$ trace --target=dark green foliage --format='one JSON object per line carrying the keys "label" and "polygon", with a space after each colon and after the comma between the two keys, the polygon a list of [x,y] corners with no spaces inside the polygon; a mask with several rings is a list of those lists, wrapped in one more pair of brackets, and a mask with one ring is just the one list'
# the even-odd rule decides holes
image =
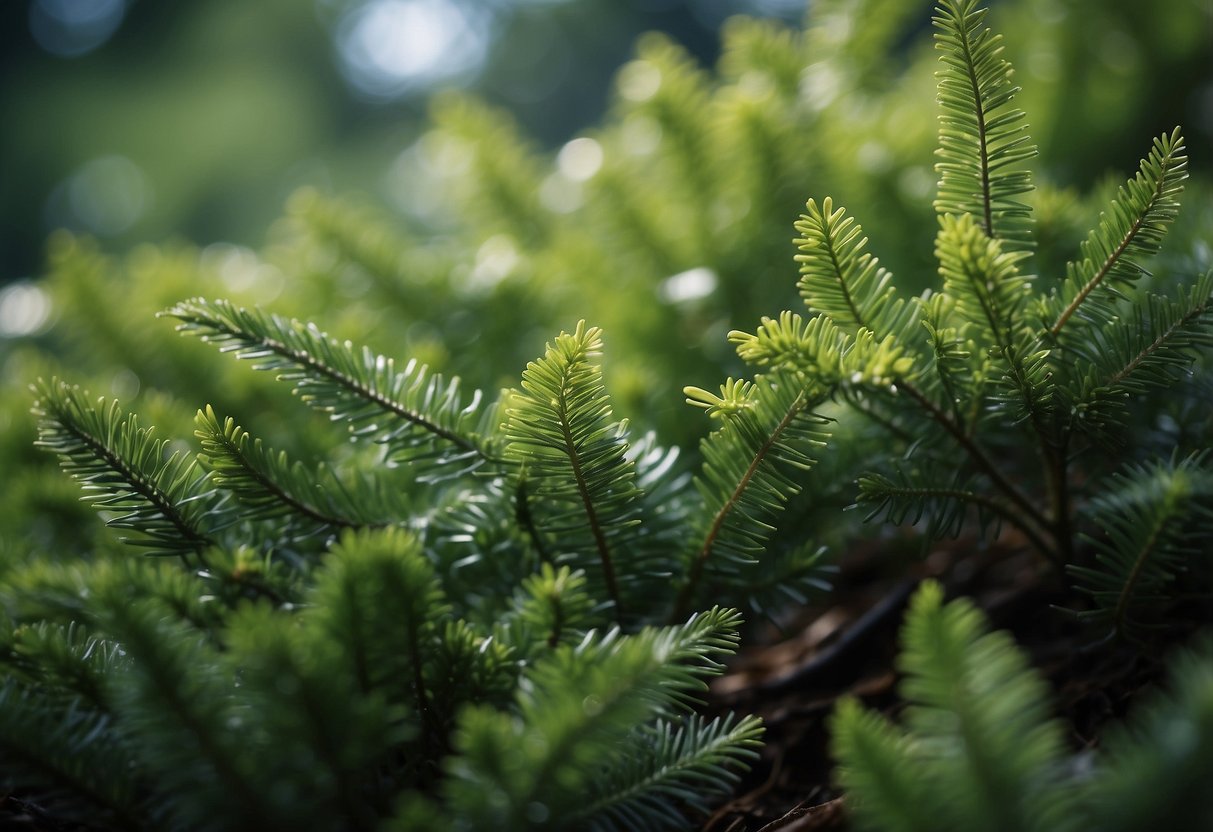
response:
{"label": "dark green foliage", "polygon": [[1091,820],[1085,828],[1111,832],[1127,832],[1154,827],[1177,829],[1204,829],[1213,824],[1213,805],[1207,787],[1213,772],[1213,647],[1207,637],[1190,649],[1185,649],[1172,659],[1170,678],[1164,691],[1157,691],[1106,741],[1102,767],[1083,796],[1084,815]]}
{"label": "dark green foliage", "polygon": [[208,519],[215,495],[190,455],[177,451],[166,457],[167,440],[153,439],[151,428],[141,428],[135,415],[124,416],[116,401],[99,400],[96,405],[89,403],[81,389],[56,380],[41,385],[34,415],[40,416],[38,445],[58,455],[64,469],[85,483],[91,501],[98,508],[118,513],[107,521],[109,526],[138,532],[130,542],[147,547],[155,554],[196,554],[213,542],[214,524]]}
{"label": "dark green foliage", "polygon": [[1051,298],[1046,309],[1052,318],[1048,334],[1056,340],[1076,313],[1087,328],[1102,326],[1115,318],[1109,303],[1148,272],[1136,260],[1157,253],[1168,230],[1178,214],[1184,181],[1187,177],[1187,158],[1180,128],[1155,139],[1149,156],[1142,160],[1139,173],[1119,189],[1116,196],[1080,248],[1080,260],[1069,263],[1061,291]]}
{"label": "dark green foliage", "polygon": [[1142,628],[1165,626],[1164,612],[1168,598],[1188,593],[1199,594],[1209,588],[1209,530],[1213,521],[1213,469],[1207,452],[1180,460],[1129,467],[1115,478],[1115,487],[1092,501],[1091,516],[1102,533],[1091,541],[1096,551],[1096,563],[1091,567],[1073,566],[1070,570],[1079,591],[1093,599],[1095,608],[1080,615],[1112,627],[1118,634],[1140,637]]}
{"label": "dark green foliage", "polygon": [[903,629],[900,669],[906,675],[900,690],[907,703],[904,730],[865,712],[852,701],[840,707],[833,721],[834,752],[840,763],[838,778],[853,795],[854,811],[863,829],[979,829],[1002,830],[1053,829],[1049,816],[1052,790],[1060,787],[1061,728],[1047,719],[1046,687],[1029,672],[1026,659],[1005,633],[988,633],[982,613],[964,599],[943,606],[941,587],[928,583],[915,596]]}
{"label": "dark green foliage", "polygon": [[[1138,175],[1122,188],[1061,279],[1031,275],[1031,208],[1015,200],[1032,188],[1023,163],[1034,155],[998,37],[984,27],[985,12],[969,0],[948,0],[936,9],[941,157],[935,250],[942,287],[916,298],[899,297],[890,275],[868,251],[861,227],[830,200],[809,201],[799,224],[800,292],[812,319],[788,312],[763,320],[753,335],[733,333],[740,357],[759,369],[792,370],[805,395],[839,399],[870,420],[891,444],[871,457],[872,469],[859,476],[859,500],[871,518],[922,526],[926,540],[976,531],[988,539],[1010,526],[1056,569],[1077,577],[1098,608],[1083,616],[1125,633],[1143,605],[1160,618],[1182,596],[1209,597],[1209,548],[1195,543],[1208,521],[1201,499],[1204,462],[1175,466],[1176,480],[1147,474],[1161,459],[1204,454],[1208,437],[1181,445],[1149,431],[1130,436],[1127,425],[1161,420],[1155,393],[1179,385],[1201,350],[1213,342],[1213,271],[1148,278],[1141,259],[1158,253],[1168,228],[1174,224],[1187,172],[1183,138],[1178,129],[1156,140]],[[1149,488],[1113,479],[1112,447]],[[1181,570],[1195,583],[1181,592],[1174,581]],[[1173,301],[1147,291],[1152,286],[1167,288]]]}
{"label": "dark green foliage", "polygon": [[354,436],[386,445],[391,463],[420,462],[441,456],[442,466],[460,466],[459,471],[478,467],[490,454],[475,428],[481,420],[479,390],[465,403],[458,380],[444,380],[441,375],[431,374],[426,366],[413,361],[397,372],[393,359],[331,339],[316,327],[247,309],[237,308],[227,302],[197,299],[173,306],[167,313],[181,321],[178,328],[241,358],[253,361],[256,369],[275,371],[278,379],[289,382],[303,401],[337,421],[345,422]]}
{"label": "dark green foliage", "polygon": [[[773,619],[822,583],[823,542],[849,542],[858,526],[826,514],[856,497],[868,519],[921,526],[924,547],[941,535],[1032,550],[1095,640],[1114,635],[1148,646],[1186,632],[1211,595],[1209,426],[1205,380],[1188,378],[1213,340],[1213,274],[1198,244],[1175,256],[1162,247],[1188,174],[1181,132],[1164,135],[1083,244],[1084,202],[1055,189],[1029,197],[1031,146],[1001,43],[971,0],[945,0],[938,9],[940,183],[933,230],[918,223],[894,165],[923,164],[924,124],[886,58],[912,4],[821,0],[804,34],[753,21],[730,24],[718,85],[665,38],[647,38],[621,76],[613,120],[589,144],[602,153],[590,174],[542,159],[494,112],[455,97],[435,105],[436,127],[410,152],[444,184],[428,223],[450,230],[433,239],[401,233],[369,209],[308,193],[293,200],[286,229],[264,253],[143,251],[116,267],[80,241],[56,240],[55,295],[84,334],[109,345],[82,365],[94,389],[121,391],[165,431],[161,439],[113,402],[57,380],[37,385],[38,445],[55,454],[108,523],[164,559],[138,559],[90,524],[49,477],[12,499],[17,511],[43,501],[46,522],[0,545],[0,740],[0,787],[69,821],[117,829],[680,829],[727,791],[755,756],[763,728],[757,718],[695,714],[707,680],[739,640],[740,607]],[[1158,818],[1171,798],[1204,813],[1198,786],[1208,767],[1207,650],[1179,663],[1170,704],[1160,704],[1087,775],[1066,752],[1043,685],[1006,634],[990,633],[976,607],[930,586],[915,600],[905,632],[901,726],[844,701],[833,723],[842,783],[860,826],[875,829],[1119,829],[1135,814],[1112,810],[1136,772],[1156,784]],[[941,285],[934,292],[878,263],[858,222],[829,198],[808,201],[796,229],[803,311],[758,318],[765,305],[791,299],[786,223],[809,189],[832,185],[881,197],[873,213],[890,258],[911,274],[934,249]],[[156,301],[179,329],[272,373],[257,375],[131,326],[139,305]],[[603,331],[584,323],[539,343],[588,308],[601,312],[624,360],[602,369]],[[686,401],[707,412],[697,428],[669,403],[669,390],[713,372],[720,392],[685,386]],[[56,361],[23,357],[20,373],[55,377]],[[110,280],[133,305],[116,310],[98,300]],[[81,358],[75,335],[53,344],[65,364]],[[324,418],[290,416],[290,393]],[[352,339],[414,358],[401,365]],[[617,413],[634,415],[663,433],[637,431]],[[752,332],[727,329],[736,319],[760,321]],[[176,300],[203,291],[237,300]]]}
{"label": "dark green foliage", "polygon": [[[154,534],[159,547],[203,566],[182,582],[130,565],[132,581],[104,564],[80,574],[20,574],[18,584],[54,597],[55,618],[80,616],[103,634],[73,648],[73,631],[42,624],[3,657],[20,698],[28,685],[56,692],[42,720],[67,720],[50,734],[69,744],[88,726],[116,733],[94,752],[128,756],[126,792],[64,765],[68,748],[53,751],[38,767],[66,783],[85,780],[72,798],[143,825],[188,828],[370,828],[402,807],[398,822],[523,828],[668,829],[734,783],[763,729],[756,718],[704,720],[690,716],[706,677],[722,670],[715,657],[735,649],[740,613],[718,608],[664,628],[638,625],[663,619],[701,591],[755,599],[769,591],[753,557],[724,569],[730,550],[713,551],[713,539],[761,541],[776,514],[793,485],[774,465],[807,468],[818,422],[802,397],[776,425],[762,409],[737,435],[712,440],[742,454],[743,468],[723,467],[713,480],[730,495],[722,509],[710,496],[696,505],[689,481],[649,439],[630,446],[625,423],[615,423],[599,370],[600,332],[584,325],[560,335],[522,375],[522,391],[506,392],[502,425],[485,428],[476,403],[455,409],[458,385],[429,379],[423,369],[395,375],[390,362],[324,338],[311,328],[219,303],[192,302],[173,311],[227,350],[279,372],[314,407],[351,424],[353,438],[383,447],[380,461],[416,476],[409,501],[386,496],[388,469],[356,473],[355,486],[324,465],[310,468],[266,449],[229,418],[222,423],[209,406],[196,417],[201,467],[151,435],[109,403],[92,410],[79,390],[58,382],[40,387],[40,438],[88,488],[103,490],[101,505],[132,511],[110,523]],[[692,564],[674,546],[710,512],[721,518]],[[815,576],[817,559],[795,551],[770,566],[799,586]],[[462,578],[461,570],[512,560],[488,585]],[[12,786],[29,790],[51,785],[19,767],[5,774]],[[654,592],[673,583],[684,595],[659,599]],[[79,718],[77,699],[97,710]],[[79,604],[76,587],[98,600]]]}
{"label": "dark green foliage", "polygon": [[900,726],[848,699],[841,702],[832,720],[833,752],[839,762],[838,779],[849,790],[848,803],[858,829],[886,830],[1088,830],[1098,832],[1152,828],[1203,829],[1213,815],[1213,802],[1199,783],[1206,784],[1211,762],[1209,746],[1213,659],[1207,645],[1180,655],[1173,664],[1170,696],[1155,698],[1097,754],[1094,763],[1066,756],[1060,726],[1048,718],[1049,690],[1007,632],[990,632],[984,616],[965,598],[944,605],[941,586],[930,582],[921,588],[911,604],[902,634],[901,693],[908,704]]}
{"label": "dark green foliage", "polygon": [[285,453],[265,449],[259,439],[250,441],[250,435],[229,416],[221,425],[212,408],[197,413],[195,434],[201,445],[200,462],[210,473],[210,481],[231,494],[244,507],[243,516],[260,519],[290,516],[304,536],[343,528],[383,525],[399,510],[372,480],[361,487],[346,486],[325,465],[310,469],[297,462],[292,464]]}

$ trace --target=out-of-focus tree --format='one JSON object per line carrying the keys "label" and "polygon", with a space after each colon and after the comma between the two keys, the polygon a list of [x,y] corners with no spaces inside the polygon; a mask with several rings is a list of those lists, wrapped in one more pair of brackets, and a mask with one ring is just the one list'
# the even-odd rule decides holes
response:
{"label": "out-of-focus tree", "polygon": [[[196,241],[258,243],[287,195],[302,183],[377,191],[395,157],[419,132],[427,96],[439,87],[467,87],[514,112],[527,133],[550,147],[597,120],[608,102],[609,80],[642,30],[664,30],[698,59],[709,64],[719,52],[717,29],[731,13],[798,18],[805,4],[797,0],[265,0],[253,4],[236,0],[15,0],[0,7],[0,220],[7,231],[0,243],[0,284],[38,271],[47,233],[61,226],[110,239],[115,247],[180,234]],[[1069,1],[997,4],[1009,45],[1027,55],[1021,81],[1037,121],[1033,129],[1062,183],[1083,185],[1134,160],[1128,137],[1184,122],[1198,147],[1210,137],[1209,6],[1201,0],[1170,0],[1163,14],[1137,2]],[[926,27],[929,5],[910,2],[888,17],[890,26],[914,14]],[[828,92],[829,80],[807,73],[805,89]],[[889,79],[875,66],[867,79],[876,87]],[[892,44],[909,59],[909,39]]]}

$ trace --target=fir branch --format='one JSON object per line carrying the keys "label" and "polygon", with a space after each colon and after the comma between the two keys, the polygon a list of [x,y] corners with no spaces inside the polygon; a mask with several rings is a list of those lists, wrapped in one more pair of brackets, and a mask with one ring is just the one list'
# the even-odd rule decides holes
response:
{"label": "fir branch", "polygon": [[[323,570],[318,574],[312,594],[316,626],[329,633],[350,661],[351,674],[366,693],[383,693],[390,703],[406,704],[421,721],[420,748],[425,760],[433,761],[446,743],[435,708],[454,708],[455,701],[436,703],[431,696],[426,675],[428,649],[438,628],[451,612],[435,575],[415,536],[397,527],[375,530],[346,531],[330,550]],[[378,636],[383,633],[393,633],[389,641]]]}
{"label": "fir branch", "polygon": [[1023,321],[1022,311],[1031,292],[1030,280],[1019,273],[1017,264],[1028,255],[1022,251],[1005,251],[1001,242],[984,234],[969,215],[939,217],[940,229],[935,242],[945,293],[955,300],[955,310],[984,335],[983,339],[999,362],[1018,405],[1029,420],[1043,446],[1053,442],[1049,409],[1052,386],[1048,351],[1037,348],[1035,338]]}
{"label": "fir branch", "polygon": [[274,787],[266,802],[274,829],[301,828],[371,830],[387,809],[376,769],[388,759],[390,747],[402,738],[399,726],[393,725],[388,706],[382,697],[358,695],[356,679],[342,668],[338,655],[347,645],[336,643],[329,631],[267,607],[261,604],[242,607],[228,624],[228,660],[240,677],[238,703],[251,729],[244,751],[256,770],[274,769]]}
{"label": "fir branch", "polygon": [[866,517],[867,522],[878,517],[899,526],[909,519],[909,525],[917,525],[925,515],[927,524],[924,534],[927,540],[960,536],[970,507],[977,509],[977,523],[984,531],[996,517],[1020,529],[1039,550],[1047,551],[1047,545],[1037,532],[1022,521],[1014,510],[1004,503],[974,490],[957,474],[952,485],[936,485],[947,482],[947,475],[935,470],[909,470],[897,468],[897,480],[878,473],[869,473],[860,477],[858,503],[875,504]]}
{"label": "fir branch", "polygon": [[593,601],[587,591],[587,583],[583,571],[572,571],[567,565],[557,569],[545,562],[538,571],[522,581],[512,618],[522,625],[538,632],[546,649],[554,649],[559,645],[579,636],[592,620]]}
{"label": "fir branch", "polygon": [[1031,246],[1025,225],[1031,209],[1012,198],[1033,189],[1029,172],[1014,168],[1037,154],[1023,123],[1025,113],[1009,106],[1020,88],[1011,84],[1011,66],[1002,56],[1002,37],[983,28],[986,10],[976,8],[976,0],[944,0],[937,7],[933,22],[937,29],[935,37],[943,68],[937,74],[941,112],[937,171],[941,175],[935,209],[941,215],[976,216],[986,237],[1001,239],[1008,248],[1024,249]]}
{"label": "fir branch", "polygon": [[839,700],[830,723],[832,754],[839,763],[834,775],[846,791],[848,813],[857,828],[866,832],[939,832],[939,807],[934,805],[937,796],[923,787],[914,740],[878,712],[866,710],[855,698],[847,697]]}
{"label": "fir branch", "polygon": [[1213,775],[1213,642],[1205,635],[1168,662],[1168,679],[1162,688],[1151,693],[1147,702],[1131,713],[1127,724],[1115,727],[1104,739],[1101,764],[1080,796],[1083,828],[1112,832],[1135,832],[1142,829],[1206,829],[1213,823],[1213,806],[1208,787]]}
{"label": "fir branch", "polygon": [[67,703],[46,696],[45,689],[24,686],[6,678],[0,685],[0,788],[37,800],[52,810],[55,818],[115,829],[134,830],[145,828],[139,794],[138,773],[130,752],[113,729],[113,716],[75,699]]}
{"label": "fir branch", "polygon": [[1055,318],[1049,329],[1049,335],[1056,340],[1069,320],[1082,308],[1088,309],[1094,321],[1101,323],[1113,316],[1100,313],[1098,303],[1087,302],[1100,289],[1114,298],[1117,287],[1130,284],[1147,272],[1133,258],[1150,256],[1157,253],[1168,228],[1178,214],[1183,185],[1188,176],[1184,142],[1180,127],[1176,129],[1155,139],[1150,154],[1141,163],[1138,174],[1118,190],[1117,197],[1100,217],[1098,228],[1093,230],[1080,247],[1080,261],[1068,263],[1066,277],[1060,292],[1049,304]]}
{"label": "fir branch", "polygon": [[794,258],[800,265],[799,291],[810,312],[821,312],[854,337],[861,328],[871,330],[878,339],[890,335],[905,339],[914,330],[917,319],[917,306],[898,299],[891,275],[865,248],[867,243],[860,225],[840,207],[835,210],[831,198],[825,197],[820,207],[811,198],[806,205],[806,211],[794,225],[802,236],[794,241],[801,252]]}
{"label": "fir branch", "polygon": [[[1016,525],[1035,539],[1040,539],[1038,534],[1026,524],[1030,523],[1040,530],[1051,528],[1048,520],[1020,489],[1005,476],[973,438],[968,435],[961,427],[913,384],[899,379],[895,386],[904,391],[938,424],[957,442],[980,471],[990,480],[992,485],[1005,495],[1023,514],[1023,521]],[[1061,563],[1054,547],[1042,548],[1042,553],[1060,567]]]}
{"label": "fir branch", "polygon": [[595,832],[614,830],[672,830],[685,828],[687,820],[682,807],[706,813],[708,799],[731,788],[739,779],[735,769],[756,758],[764,729],[759,718],[751,716],[736,721],[731,716],[708,721],[696,716],[681,724],[664,720],[638,731],[633,739],[639,749],[633,757],[610,771],[594,786],[587,807],[579,813],[581,821]]}
{"label": "fir branch", "polygon": [[104,602],[108,625],[131,660],[131,672],[116,678],[112,697],[121,732],[130,737],[142,768],[156,772],[153,797],[167,816],[183,827],[202,829],[220,828],[223,822],[214,809],[220,803],[251,826],[271,827],[266,794],[255,787],[255,774],[243,749],[244,739],[232,729],[240,725],[239,714],[232,708],[232,679],[219,670],[218,653],[203,644],[197,633],[165,618],[162,604],[146,600],[132,604],[113,592]]}
{"label": "fir branch", "polygon": [[227,522],[219,512],[214,489],[187,454],[178,451],[166,456],[168,440],[154,440],[151,428],[141,428],[135,414],[123,414],[117,402],[102,399],[92,406],[79,388],[55,379],[48,383],[41,380],[34,388],[39,397],[32,410],[39,419],[39,436],[36,445],[57,454],[64,469],[83,485],[87,500],[97,508],[125,513],[106,519],[107,526],[134,531],[139,535],[124,541],[151,549],[151,554],[198,555],[216,542],[214,535]]}
{"label": "fir branch", "polygon": [[0,663],[8,664],[8,672],[45,691],[65,693],[100,713],[108,712],[107,678],[121,670],[123,659],[120,645],[113,641],[90,633],[76,621],[65,624],[56,624],[43,620],[36,624],[19,627],[12,634],[8,651],[0,650]]}
{"label": "fir branch", "polygon": [[799,488],[783,469],[806,471],[816,462],[809,454],[824,444],[823,421],[810,410],[825,397],[779,374],[759,378],[754,384],[725,382],[720,397],[697,388],[686,388],[687,401],[722,419],[723,425],[700,444],[705,462],[695,483],[705,502],[696,526],[700,543],[688,558],[682,583],[673,607],[672,621],[685,616],[710,564],[726,580],[740,567],[752,564],[754,554],[760,551],[773,528],[770,523]]}
{"label": "fir branch", "polygon": [[602,350],[601,330],[580,322],[572,334],[562,333],[546,347],[544,358],[529,363],[522,376],[522,392],[509,400],[504,428],[508,456],[524,464],[536,495],[559,506],[549,510],[549,525],[556,519],[562,524],[561,557],[584,569],[589,566],[575,529],[588,527],[590,537],[587,547],[594,555],[617,621],[625,615],[619,568],[634,565],[617,563],[619,553],[628,547],[627,530],[635,525],[641,491],[636,487],[634,465],[627,458],[626,423],[615,423],[599,367],[589,361]]}
{"label": "fir branch", "polygon": [[[735,611],[715,608],[676,626],[644,629],[630,637],[615,629],[605,633],[589,633],[578,646],[561,646],[534,662],[519,690],[514,714],[483,707],[465,710],[455,737],[456,758],[446,790],[447,805],[467,807],[467,823],[523,829],[545,820],[560,825],[576,817],[580,826],[595,822],[595,818],[585,816],[584,796],[601,783],[604,770],[622,766],[634,756],[634,733],[655,717],[669,718],[693,706],[696,692],[705,689],[704,678],[722,671],[715,657],[735,650],[740,617]],[[742,758],[753,737],[738,736],[736,758]],[[646,822],[668,816],[667,810],[644,814]],[[709,788],[726,774],[709,774],[704,782]]]}
{"label": "fir branch", "polygon": [[1121,420],[1124,400],[1169,387],[1192,362],[1199,348],[1213,346],[1213,271],[1206,272],[1189,290],[1181,286],[1174,301],[1153,294],[1146,296],[1144,304],[1137,304],[1106,326],[1089,328],[1088,342],[1071,348],[1087,366],[1076,369],[1084,387],[1071,408],[1075,425],[1103,438],[1109,426]]}
{"label": "fir branch", "polygon": [[392,461],[426,464],[428,479],[459,475],[496,459],[486,432],[476,424],[482,420],[480,391],[475,391],[466,405],[457,379],[449,381],[413,360],[402,370],[397,370],[394,360],[330,338],[313,325],[238,307],[226,301],[196,298],[179,304],[162,313],[180,320],[176,329],[220,346],[221,351],[255,362],[255,369],[277,371],[279,379],[290,382],[306,404],[330,415],[330,419],[346,421],[353,436],[387,445]]}
{"label": "fir branch", "polygon": [[276,454],[264,448],[259,438],[255,440],[229,416],[221,425],[210,405],[197,412],[195,436],[200,440],[203,450],[200,460],[211,473],[211,481],[217,486],[234,494],[247,509],[245,517],[272,518],[290,515],[309,523],[335,530],[354,527],[386,525],[381,506],[382,499],[365,488],[353,495],[325,466],[310,471],[297,462],[292,465],[284,452]]}
{"label": "fir branch", "polygon": [[[935,376],[959,428],[970,436],[977,426],[985,376],[984,364],[989,361],[988,353],[982,354],[967,336],[970,325],[965,320],[958,326],[949,325],[957,299],[946,293],[934,293],[922,302],[921,322],[928,335],[928,342],[931,346]],[[966,414],[963,410],[965,403],[962,392],[970,399],[970,412]]]}
{"label": "fir branch", "polygon": [[869,329],[861,328],[851,337],[827,316],[817,315],[805,320],[798,314],[785,310],[775,319],[764,316],[754,334],[735,330],[728,335],[738,354],[746,363],[759,368],[781,371],[801,379],[803,384],[829,389],[844,385],[887,385],[891,378],[909,373],[914,361],[903,355],[904,349],[896,335],[889,334],[879,338]]}
{"label": "fir branch", "polygon": [[[834,749],[853,794],[854,806],[865,829],[973,829],[1017,831],[1054,829],[1052,812],[1068,785],[1060,775],[1063,745],[1060,727],[1048,717],[1047,686],[1031,669],[1027,658],[1006,632],[989,632],[985,616],[966,598],[943,605],[943,589],[935,582],[924,583],[911,603],[902,635],[904,647],[898,664],[905,677],[899,692],[908,702],[904,733],[875,718],[864,718],[853,705],[843,705],[834,721],[839,730]],[[929,815],[932,824],[924,827],[920,821]]]}
{"label": "fir branch", "polygon": [[1088,567],[1071,564],[1068,571],[1074,576],[1077,590],[1093,599],[1097,608],[1079,613],[1080,617],[1110,627],[1116,634],[1137,640],[1147,630],[1157,626],[1171,594],[1168,590],[1207,550],[1207,526],[1213,519],[1213,464],[1207,452],[1174,461],[1126,467],[1117,477],[1115,485],[1091,500],[1091,519],[1105,534],[1099,539],[1083,536],[1096,547],[1096,564]]}

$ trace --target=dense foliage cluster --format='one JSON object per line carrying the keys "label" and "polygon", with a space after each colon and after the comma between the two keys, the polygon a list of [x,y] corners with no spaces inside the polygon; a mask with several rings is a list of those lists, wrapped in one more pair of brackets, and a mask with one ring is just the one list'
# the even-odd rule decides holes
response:
{"label": "dense foliage cluster", "polygon": [[[924,544],[946,536],[1031,550],[1090,634],[1145,647],[1185,638],[1208,616],[1213,564],[1206,538],[1213,519],[1213,431],[1200,353],[1213,342],[1213,279],[1207,245],[1167,257],[1163,237],[1189,238],[1178,208],[1189,174],[1181,130],[1163,133],[1084,238],[1074,230],[1086,204],[1034,186],[1027,164],[1035,155],[1002,44],[972,0],[944,0],[935,13],[940,114],[933,247],[940,286],[901,293],[856,220],[829,197],[809,200],[797,226],[799,282],[773,280],[794,254],[782,240],[784,197],[828,192],[798,161],[805,124],[848,127],[854,114],[810,82],[835,61],[858,101],[877,95],[847,55],[881,54],[897,36],[897,15],[851,40],[836,36],[848,4],[823,2],[805,34],[747,21],[733,26],[717,86],[666,43],[650,40],[620,77],[621,111],[599,140],[565,149],[594,156],[548,175],[492,115],[463,101],[439,105],[435,134],[419,150],[437,168],[457,168],[470,223],[494,229],[465,260],[448,237],[402,242],[364,209],[306,194],[295,200],[289,230],[264,259],[235,249],[137,252],[118,268],[79,240],[58,240],[51,289],[66,322],[46,351],[12,356],[36,382],[37,445],[55,455],[117,537],[152,557],[136,557],[79,514],[67,479],[32,462],[7,501],[0,565],[0,780],[28,812],[102,828],[677,829],[729,789],[756,755],[764,728],[754,716],[698,716],[705,681],[736,647],[743,617],[775,616],[823,586],[822,546],[852,540],[862,516],[838,520],[836,508],[855,501],[871,520],[916,526]],[[1066,748],[1043,685],[1006,634],[989,634],[978,610],[928,584],[913,603],[904,632],[902,727],[845,699],[832,722],[839,777],[859,826],[875,829],[1133,829],[1141,816],[1209,819],[1199,787],[1213,768],[1213,687],[1207,647],[1181,654],[1171,689],[1089,769]],[[601,314],[625,361],[603,371],[604,330],[582,322],[548,339],[539,357],[524,364],[530,332],[576,304]],[[686,414],[644,405],[710,372],[728,378],[716,389],[684,387],[713,428],[692,454]],[[128,317],[153,302],[178,329],[265,373],[166,341]],[[54,353],[90,358],[105,397],[59,379]],[[719,318],[748,321],[798,288],[804,307],[728,333]],[[923,217],[887,223],[903,206],[884,207],[880,236],[923,229]],[[1123,783],[1137,776],[1156,786],[1125,809]],[[220,281],[238,300],[179,299]],[[689,350],[709,335],[734,346],[735,355]],[[310,304],[338,335],[288,315]],[[287,269],[309,291],[275,297]],[[382,341],[414,357],[403,364],[365,345]],[[153,429],[115,400],[136,393]],[[821,158],[836,161],[851,144],[831,139]],[[322,418],[291,416],[292,396]],[[922,259],[911,244],[899,263],[912,270]],[[131,304],[105,304],[119,284]]]}

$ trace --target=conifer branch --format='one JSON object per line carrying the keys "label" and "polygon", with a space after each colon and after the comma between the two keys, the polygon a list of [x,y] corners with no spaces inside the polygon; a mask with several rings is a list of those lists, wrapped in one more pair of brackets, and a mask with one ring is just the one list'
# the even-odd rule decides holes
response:
{"label": "conifer branch", "polygon": [[602,351],[601,330],[580,322],[572,334],[562,333],[547,346],[544,357],[529,364],[523,374],[522,392],[509,399],[504,429],[509,457],[519,462],[526,475],[536,478],[536,496],[560,506],[549,512],[569,524],[569,518],[559,516],[571,510],[584,519],[589,533],[586,542],[570,528],[563,544],[575,559],[593,552],[617,621],[622,621],[625,614],[623,593],[616,555],[621,549],[620,542],[627,530],[634,525],[641,490],[636,486],[634,464],[627,459],[626,423],[614,421],[599,368],[588,360]]}
{"label": "conifer branch", "polygon": [[[906,506],[919,507],[911,524],[917,524],[927,505],[934,500],[954,501],[959,504],[968,504],[997,516],[1019,530],[1039,552],[1047,556],[1051,550],[1050,545],[1034,526],[1024,521],[1019,513],[1003,502],[970,489],[905,483],[900,484],[880,475],[868,474],[859,479],[860,493],[859,502],[875,502],[880,503],[868,518],[882,511],[895,523],[901,523],[901,509],[895,510],[893,504],[899,502]],[[951,534],[959,533],[959,521],[963,518],[957,517],[950,525]]]}
{"label": "conifer branch", "polygon": [[[771,486],[780,481],[772,463],[778,459],[780,448],[787,448],[786,437],[795,423],[807,411],[811,400],[807,390],[801,389],[779,410],[778,421],[767,430],[761,430],[743,406],[714,437],[719,436],[722,445],[735,437],[757,442],[755,447],[745,449],[747,462],[710,518],[700,545],[688,564],[687,571],[671,611],[671,622],[684,617],[704,575],[705,569],[736,510],[751,501],[749,490],[756,480],[775,479],[771,485],[764,482],[762,491],[774,492],[770,495],[778,498],[780,491]],[[688,401],[695,405],[703,402],[702,392],[688,387]],[[793,453],[789,461],[806,467],[811,462],[800,453]],[[712,474],[713,457],[707,454],[710,438],[704,445],[708,460],[704,473],[705,477]],[[784,482],[788,494],[796,489],[790,482]],[[755,529],[745,534],[752,539],[760,531]],[[734,459],[728,467],[735,468],[740,459]],[[775,504],[768,504],[768,513]],[[764,386],[765,391],[773,388]]]}
{"label": "conifer branch", "polygon": [[1006,170],[1036,155],[1025,129],[1023,111],[1009,107],[1019,89],[1010,82],[1011,66],[1002,56],[1002,37],[983,28],[986,10],[976,8],[976,0],[944,0],[937,7],[933,22],[936,27],[936,44],[944,68],[937,73],[941,113],[937,170],[941,175],[935,207],[940,215],[975,216],[985,237],[1002,240],[1007,247],[1026,248],[1031,244],[1025,232],[1030,209],[1011,198],[1032,189],[1030,173],[1020,170]]}
{"label": "conifer branch", "polygon": [[1081,260],[1068,266],[1066,279],[1054,322],[1049,327],[1049,335],[1056,340],[1069,320],[1100,287],[1110,284],[1131,282],[1146,271],[1128,258],[1133,255],[1149,256],[1157,252],[1168,227],[1177,215],[1184,181],[1187,177],[1187,160],[1181,128],[1176,127],[1172,132],[1155,139],[1151,152],[1142,162],[1138,174],[1118,190],[1117,198],[1100,218],[1099,225],[1081,246]]}
{"label": "conifer branch", "polygon": [[[163,313],[181,321],[177,329],[220,345],[221,350],[255,362],[255,369],[279,371],[279,379],[291,382],[307,404],[348,423],[354,436],[383,443],[407,460],[431,460],[441,468],[461,464],[472,467],[496,460],[485,438],[474,430],[471,423],[480,410],[481,394],[477,390],[465,406],[456,381],[448,382],[413,360],[401,371],[396,370],[394,361],[364,349],[359,354],[349,342],[339,343],[312,326],[236,306],[224,300],[209,301],[199,298],[178,304]],[[454,455],[443,454],[432,444],[436,441],[453,447]],[[383,426],[373,420],[386,417],[388,422]]]}
{"label": "conifer branch", "polygon": [[298,463],[292,466],[285,454],[264,449],[259,439],[255,440],[229,416],[221,424],[210,405],[196,414],[196,435],[203,447],[202,461],[211,471],[216,485],[235,494],[257,517],[270,517],[293,514],[319,526],[339,530],[347,528],[385,526],[388,522],[370,518],[376,508],[376,496],[363,489],[355,497],[326,467],[308,471]]}
{"label": "conifer branch", "polygon": [[64,469],[81,482],[90,502],[97,507],[128,512],[107,521],[107,525],[137,531],[147,538],[130,540],[133,545],[146,546],[163,553],[199,555],[216,542],[201,521],[207,510],[198,508],[200,502],[209,500],[214,492],[206,486],[206,476],[196,476],[196,464],[177,452],[165,458],[166,441],[153,439],[151,429],[140,428],[135,414],[123,416],[116,401],[98,400],[98,406],[89,405],[80,389],[55,379],[33,387],[39,397],[32,410],[39,418],[39,438],[35,444],[58,455]]}
{"label": "conifer branch", "polygon": [[[911,383],[899,378],[895,383],[897,389],[905,391],[938,424],[957,442],[982,473],[988,477],[993,485],[1007,497],[1023,514],[1024,518],[1040,529],[1049,529],[1052,525],[1019,488],[1009,481],[975,441],[952,419]],[[1042,555],[1059,565],[1058,556],[1054,547],[1049,545],[1041,550]],[[1031,539],[1040,540],[1040,534],[1029,527],[1027,522],[1016,523]]]}

